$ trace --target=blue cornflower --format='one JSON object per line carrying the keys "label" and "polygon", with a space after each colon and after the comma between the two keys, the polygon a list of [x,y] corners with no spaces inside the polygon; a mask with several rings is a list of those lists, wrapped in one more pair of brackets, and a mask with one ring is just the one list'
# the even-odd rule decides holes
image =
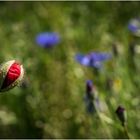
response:
{"label": "blue cornflower", "polygon": [[102,62],[111,58],[111,54],[107,53],[91,52],[93,53],[90,53],[86,55],[84,55],[80,53],[76,54],[75,58],[77,62],[78,61],[81,65],[88,66],[97,68],[101,68],[102,66]]}
{"label": "blue cornflower", "polygon": [[36,43],[40,46],[44,48],[49,48],[53,46],[58,44],[60,41],[60,37],[58,33],[52,32],[45,32],[38,34],[36,37]]}
{"label": "blue cornflower", "polygon": [[128,25],[128,28],[134,35],[139,36],[140,36],[140,18],[134,18],[136,19],[131,19]]}

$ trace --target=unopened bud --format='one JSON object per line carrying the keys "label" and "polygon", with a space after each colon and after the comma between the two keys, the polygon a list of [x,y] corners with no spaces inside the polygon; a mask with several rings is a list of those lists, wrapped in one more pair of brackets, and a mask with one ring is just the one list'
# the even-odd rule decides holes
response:
{"label": "unopened bud", "polygon": [[88,93],[92,92],[93,88],[93,84],[91,80],[87,80],[86,83],[86,92]]}
{"label": "unopened bud", "polygon": [[24,75],[24,71],[23,66],[19,64],[19,63],[14,60],[12,60],[1,64],[0,67],[0,92],[6,91],[13,88],[18,85],[19,85],[19,84],[22,80]]}
{"label": "unopened bud", "polygon": [[124,108],[120,106],[119,106],[116,111],[116,113],[123,126],[124,126],[124,125],[126,121],[126,113],[125,108]]}

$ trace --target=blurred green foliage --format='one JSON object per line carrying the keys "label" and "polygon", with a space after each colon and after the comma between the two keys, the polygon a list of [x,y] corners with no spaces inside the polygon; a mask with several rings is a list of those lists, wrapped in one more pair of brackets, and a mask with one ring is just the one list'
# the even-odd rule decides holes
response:
{"label": "blurred green foliage", "polygon": [[[139,98],[140,84],[140,62],[139,64],[140,56],[138,49],[133,56],[129,47],[132,42],[135,42],[138,47],[140,38],[135,37],[128,31],[127,26],[130,19],[140,15],[139,6],[139,2],[121,2],[117,1],[113,2],[30,2],[12,2],[0,2],[0,58],[0,63],[13,59],[18,60],[23,63],[26,73],[24,82],[21,86],[6,92],[0,94],[0,138],[125,138],[120,123],[115,114],[115,111],[118,105],[122,105],[127,109],[128,129],[131,138],[140,138],[140,102]],[[87,68],[75,62],[74,57],[77,52],[87,53],[91,51],[103,51],[112,52],[112,48],[114,44],[117,46],[118,56],[114,56],[111,61],[106,62],[103,68],[98,75],[91,68]],[[103,108],[102,119],[102,124],[96,115],[89,115],[85,110],[85,105],[83,99],[85,92],[85,80],[92,79],[98,91],[99,98]],[[37,34],[46,31],[54,31],[59,33],[61,37],[61,43],[51,50],[44,49],[37,46],[35,42],[35,38]]]}

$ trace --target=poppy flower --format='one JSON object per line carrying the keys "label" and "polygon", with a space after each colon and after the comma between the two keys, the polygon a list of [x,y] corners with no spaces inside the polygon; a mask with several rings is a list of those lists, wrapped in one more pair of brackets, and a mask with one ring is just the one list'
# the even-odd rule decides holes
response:
{"label": "poppy flower", "polygon": [[93,53],[90,53],[86,55],[84,55],[80,53],[76,54],[75,58],[77,62],[78,62],[82,65],[96,68],[101,68],[102,66],[102,62],[111,58],[111,54],[107,53],[91,52]]}
{"label": "poppy flower", "polygon": [[36,37],[36,43],[40,46],[44,48],[50,48],[56,45],[60,42],[60,37],[58,33],[52,32],[41,32],[43,33],[39,33]]}
{"label": "poppy flower", "polygon": [[128,28],[132,33],[134,35],[140,37],[140,18],[134,18],[133,20],[132,18],[128,24]]}
{"label": "poppy flower", "polygon": [[12,60],[1,64],[0,67],[0,92],[5,91],[6,91],[13,88],[19,84],[22,80],[24,75],[24,70],[22,65],[14,60]]}

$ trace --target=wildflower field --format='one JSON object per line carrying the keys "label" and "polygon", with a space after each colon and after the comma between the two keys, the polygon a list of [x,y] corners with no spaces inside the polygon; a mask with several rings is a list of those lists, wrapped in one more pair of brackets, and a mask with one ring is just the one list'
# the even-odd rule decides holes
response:
{"label": "wildflower field", "polygon": [[[0,131],[0,138],[72,138],[78,138],[83,139],[94,138],[107,139],[111,138],[128,139],[140,138],[140,86],[140,10],[139,6],[140,2],[99,2],[97,1],[91,2],[10,2],[0,2],[0,63],[3,63],[0,68]],[[17,61],[22,65],[25,72],[22,80],[23,73],[21,65],[13,62]],[[15,84],[15,79],[19,76],[21,81]],[[13,74],[14,71],[20,75]],[[7,73],[3,72],[7,69]]]}

